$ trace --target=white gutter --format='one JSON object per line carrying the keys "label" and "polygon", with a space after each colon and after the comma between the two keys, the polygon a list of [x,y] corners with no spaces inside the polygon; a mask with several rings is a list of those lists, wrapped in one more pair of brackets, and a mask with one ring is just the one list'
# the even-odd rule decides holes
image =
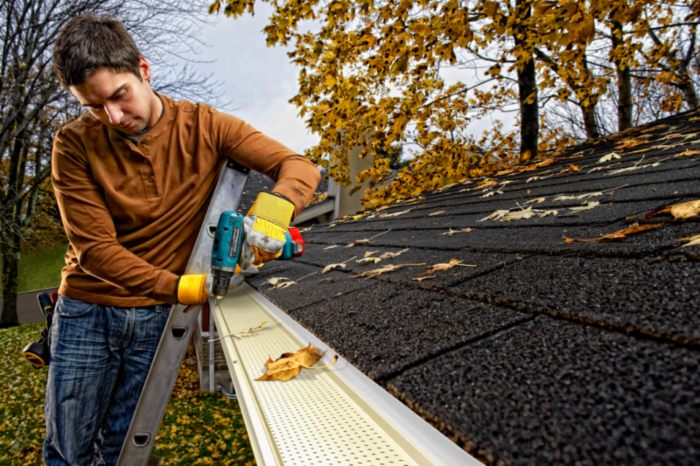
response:
{"label": "white gutter", "polygon": [[294,352],[310,343],[327,354],[316,366],[331,362],[335,352],[247,284],[242,284],[230,290],[228,296],[212,309],[220,335],[234,335],[268,322],[266,327],[250,336],[223,338],[222,344],[257,462],[261,465],[363,464],[468,465],[481,464],[378,385],[341,357],[334,366],[319,370],[303,370],[298,377],[287,382],[255,381],[264,371],[264,364],[268,357],[277,358],[282,352]]}

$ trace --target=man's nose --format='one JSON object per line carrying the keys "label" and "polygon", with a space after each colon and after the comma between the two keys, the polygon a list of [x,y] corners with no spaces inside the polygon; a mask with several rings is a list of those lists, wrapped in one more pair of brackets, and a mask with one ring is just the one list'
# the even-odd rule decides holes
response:
{"label": "man's nose", "polygon": [[104,108],[107,115],[111,124],[115,124],[115,125],[119,124],[124,114],[118,104],[108,102],[108,103],[104,104]]}

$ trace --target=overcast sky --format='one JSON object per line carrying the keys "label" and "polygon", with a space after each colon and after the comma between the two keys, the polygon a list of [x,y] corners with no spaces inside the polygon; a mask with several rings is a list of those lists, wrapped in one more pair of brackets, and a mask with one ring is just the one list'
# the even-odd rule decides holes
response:
{"label": "overcast sky", "polygon": [[316,143],[318,139],[307,130],[302,119],[297,116],[297,109],[287,101],[296,94],[298,69],[290,63],[285,50],[279,47],[266,47],[263,31],[271,7],[266,4],[256,3],[256,16],[245,15],[235,20],[218,15],[216,23],[202,30],[202,39],[210,46],[202,50],[202,59],[215,61],[203,66],[211,71],[214,79],[222,82],[223,100],[230,102],[227,108],[220,109],[242,118],[257,128],[295,150],[300,152]]}

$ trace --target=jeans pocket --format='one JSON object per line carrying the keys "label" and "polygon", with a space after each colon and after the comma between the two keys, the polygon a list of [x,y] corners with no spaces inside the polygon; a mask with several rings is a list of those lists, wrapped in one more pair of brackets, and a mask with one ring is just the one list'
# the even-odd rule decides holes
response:
{"label": "jeans pocket", "polygon": [[64,296],[59,296],[55,311],[59,316],[68,318],[73,317],[80,317],[86,315],[95,309],[98,305],[78,300]]}

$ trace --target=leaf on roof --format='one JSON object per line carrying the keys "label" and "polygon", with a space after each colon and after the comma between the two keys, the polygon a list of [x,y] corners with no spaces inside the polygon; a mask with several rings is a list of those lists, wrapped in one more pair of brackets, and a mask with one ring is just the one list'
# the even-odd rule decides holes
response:
{"label": "leaf on roof", "polygon": [[512,211],[508,210],[498,210],[487,216],[477,221],[491,220],[506,221],[511,221],[524,219],[528,219],[533,217],[537,217],[539,218],[549,216],[556,216],[559,212],[556,210],[543,210],[533,209],[531,206],[526,208],[521,208],[521,210]]}
{"label": "leaf on roof", "polygon": [[598,163],[605,163],[611,161],[615,159],[620,159],[621,157],[620,155],[615,152],[612,152],[602,157],[598,160]]}
{"label": "leaf on roof", "polygon": [[411,280],[420,282],[422,281],[432,279],[437,277],[434,275],[430,275],[432,276],[421,276],[413,278],[413,279]]}
{"label": "leaf on roof", "polygon": [[686,150],[676,155],[675,157],[689,157],[696,156],[700,155],[700,150],[696,149],[686,149]]}
{"label": "leaf on roof", "polygon": [[378,251],[365,251],[364,255],[363,253],[363,258],[369,257],[375,254]]}
{"label": "leaf on roof", "polygon": [[552,158],[549,158],[535,164],[535,165],[536,168],[540,168],[548,166],[556,162],[556,159]]}
{"label": "leaf on roof", "polygon": [[494,180],[485,180],[474,188],[474,189],[479,190],[485,189],[496,185],[498,183]]}
{"label": "leaf on roof", "polygon": [[682,245],[683,248],[693,246],[700,246],[700,233],[696,234],[689,237],[680,238],[681,241],[686,241],[686,243]]}
{"label": "leaf on roof", "polygon": [[397,212],[380,214],[379,217],[382,218],[391,218],[400,216],[410,212],[413,209],[411,208]]}
{"label": "leaf on roof", "polygon": [[427,215],[429,216],[429,217],[441,215],[445,213],[444,209],[439,211],[433,212]]}
{"label": "leaf on roof", "polygon": [[333,249],[339,247],[337,244],[335,245],[331,245],[324,248],[322,249],[327,250]]}
{"label": "leaf on roof", "polygon": [[300,372],[302,368],[311,368],[326,352],[322,353],[309,343],[307,347],[302,348],[293,353],[283,353],[279,358],[273,361],[270,357],[265,363],[266,369],[265,373],[256,379],[258,381],[265,381],[276,380],[284,382],[296,377]]}
{"label": "leaf on roof", "polygon": [[658,162],[647,164],[640,164],[639,162],[633,166],[609,171],[608,174],[616,174],[629,172],[651,167],[658,167],[661,163],[657,161]]}
{"label": "leaf on roof", "polygon": [[593,197],[597,197],[602,196],[605,192],[600,191],[596,192],[585,193],[580,195],[559,195],[552,199],[555,201],[578,200],[584,200]]}
{"label": "leaf on roof", "polygon": [[535,204],[544,202],[546,199],[547,198],[543,196],[543,197],[534,198],[526,201],[524,203],[525,205],[530,204]]}
{"label": "leaf on roof", "polygon": [[386,273],[390,273],[405,267],[410,267],[425,266],[424,262],[419,264],[391,264],[383,266],[379,268],[366,271],[356,275],[354,277],[372,278]]}
{"label": "leaf on roof", "polygon": [[567,244],[571,244],[575,242],[581,242],[596,243],[608,241],[614,241],[623,239],[628,236],[640,233],[649,230],[656,229],[662,227],[665,223],[639,225],[638,223],[635,223],[626,228],[609,233],[602,234],[596,238],[575,238],[565,237],[563,241]]}
{"label": "leaf on roof", "polygon": [[[478,266],[475,264],[463,264],[461,260],[452,258],[449,262],[445,263],[438,263],[433,265],[427,270],[423,273],[419,275],[414,280],[420,281],[428,279],[428,275],[432,274],[436,272],[440,272],[451,269],[455,267],[467,267],[474,268]],[[421,280],[417,280],[422,277],[426,277]],[[434,276],[430,277],[430,278],[434,278]]]}
{"label": "leaf on roof", "polygon": [[639,146],[639,145],[647,143],[649,137],[648,135],[644,135],[637,138],[630,138],[620,141],[615,144],[615,149],[618,150],[630,149]]}
{"label": "leaf on roof", "polygon": [[351,248],[358,245],[368,244],[371,240],[372,239],[366,238],[368,239],[364,239],[356,240],[350,243],[345,246],[347,248]]}
{"label": "leaf on roof", "polygon": [[265,282],[270,285],[276,289],[281,289],[286,288],[293,285],[297,283],[297,282],[289,279],[285,277],[272,277]]}
{"label": "leaf on roof", "polygon": [[583,211],[590,210],[600,205],[600,201],[589,201],[587,202],[581,206],[573,207],[569,208],[570,212],[575,213],[581,212]]}
{"label": "leaf on roof", "polygon": [[396,252],[386,252],[378,256],[382,259],[386,259],[393,258],[397,257],[406,252],[409,251],[409,248],[405,248],[401,250]]}
{"label": "leaf on roof", "polygon": [[335,263],[333,264],[329,264],[324,267],[321,273],[324,274],[337,269],[342,269],[346,268],[346,263]]}
{"label": "leaf on roof", "polygon": [[571,171],[575,172],[579,172],[580,171],[580,167],[578,165],[574,164],[569,164],[568,167]]}
{"label": "leaf on roof", "polygon": [[440,234],[452,237],[453,236],[460,233],[469,233],[473,231],[473,229],[468,227],[460,229],[455,230],[451,228],[446,232]]}
{"label": "leaf on roof", "polygon": [[693,200],[676,204],[651,212],[646,215],[646,219],[664,213],[668,213],[673,216],[674,219],[679,220],[686,220],[700,215],[700,199]]}
{"label": "leaf on roof", "polygon": [[379,257],[368,256],[370,257],[365,257],[356,261],[359,265],[360,264],[372,263],[372,264],[380,262],[382,259]]}

